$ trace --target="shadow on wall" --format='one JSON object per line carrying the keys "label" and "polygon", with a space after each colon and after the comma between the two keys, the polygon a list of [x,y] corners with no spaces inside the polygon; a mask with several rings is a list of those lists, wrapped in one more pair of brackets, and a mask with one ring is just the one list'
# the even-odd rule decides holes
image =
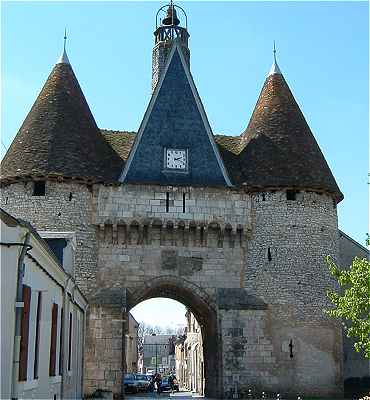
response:
{"label": "shadow on wall", "polygon": [[355,397],[358,398],[362,396],[369,395],[370,393],[370,376],[365,376],[361,378],[359,377],[355,377],[347,378],[344,382],[344,397],[347,398],[351,398]]}

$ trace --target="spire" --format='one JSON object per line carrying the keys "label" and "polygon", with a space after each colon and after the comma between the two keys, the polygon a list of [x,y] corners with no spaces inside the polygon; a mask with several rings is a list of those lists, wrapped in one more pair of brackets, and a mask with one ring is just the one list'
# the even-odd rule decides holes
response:
{"label": "spire", "polygon": [[57,64],[70,64],[66,51],[66,43],[67,37],[66,33],[66,29],[65,27],[64,40],[63,52],[62,54],[59,59],[58,58]]}
{"label": "spire", "polygon": [[275,74],[281,74],[281,72],[276,60],[276,52],[275,41],[274,39],[273,50],[273,63],[269,72],[268,76]]}

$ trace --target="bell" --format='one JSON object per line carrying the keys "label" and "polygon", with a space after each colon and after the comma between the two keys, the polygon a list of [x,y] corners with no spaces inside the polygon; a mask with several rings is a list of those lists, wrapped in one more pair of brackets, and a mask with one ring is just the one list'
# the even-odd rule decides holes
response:
{"label": "bell", "polygon": [[166,17],[162,20],[162,24],[165,25],[175,25],[175,26],[179,25],[180,21],[177,16],[176,10],[174,6],[172,5],[170,5],[167,10]]}

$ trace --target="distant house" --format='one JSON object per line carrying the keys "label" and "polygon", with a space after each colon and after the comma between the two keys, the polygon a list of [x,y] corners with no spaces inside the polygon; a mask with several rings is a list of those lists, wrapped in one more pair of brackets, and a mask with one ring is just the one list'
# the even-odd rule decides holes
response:
{"label": "distant house", "polygon": [[176,342],[175,355],[176,353],[176,375],[181,387],[182,387],[202,395],[204,394],[204,384],[205,386],[204,369],[203,342],[202,337],[201,328],[194,315],[190,310],[187,310],[186,315],[187,324],[184,336],[179,337]]}
{"label": "distant house", "polygon": [[126,334],[126,342],[125,346],[126,356],[126,373],[134,373],[138,372],[138,329],[139,325],[131,313],[128,313],[128,330]]}
{"label": "distant house", "polygon": [[175,358],[175,336],[160,334],[158,335],[148,335],[144,336],[142,353],[141,358],[141,367],[140,369],[143,373],[156,371],[165,374],[175,371],[176,367]]}
{"label": "distant house", "polygon": [[29,224],[12,216],[0,208],[1,236],[1,392],[1,399],[19,398],[82,399],[83,371],[83,353],[87,302],[70,275],[64,271],[53,252],[48,245]]}

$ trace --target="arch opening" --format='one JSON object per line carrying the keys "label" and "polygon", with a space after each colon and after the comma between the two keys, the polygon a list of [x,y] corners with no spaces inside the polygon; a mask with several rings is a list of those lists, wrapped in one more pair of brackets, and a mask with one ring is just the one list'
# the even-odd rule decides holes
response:
{"label": "arch opening", "polygon": [[144,284],[134,291],[127,291],[127,311],[132,310],[135,306],[144,301],[155,298],[166,298],[174,300],[184,305],[195,318],[200,327],[202,340],[203,354],[203,364],[201,370],[201,380],[204,381],[204,395],[208,397],[216,398],[220,397],[221,389],[222,364],[220,335],[218,329],[217,311],[212,299],[203,289],[185,280],[175,277],[169,276],[154,279]]}

